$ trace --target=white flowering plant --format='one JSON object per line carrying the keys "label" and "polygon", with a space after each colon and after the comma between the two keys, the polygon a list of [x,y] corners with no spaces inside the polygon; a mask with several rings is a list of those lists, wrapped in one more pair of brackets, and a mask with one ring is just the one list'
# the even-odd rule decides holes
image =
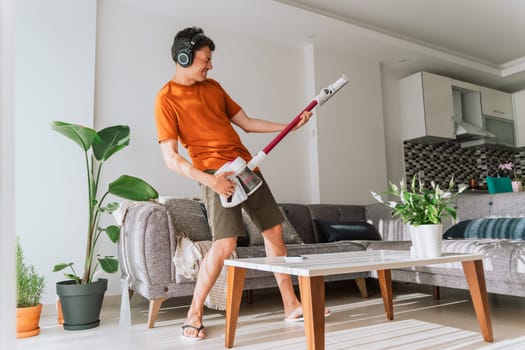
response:
{"label": "white flowering plant", "polygon": [[[439,185],[432,181],[429,189],[421,179],[414,174],[411,183],[408,187],[404,178],[400,181],[399,185],[389,182],[390,186],[390,190],[381,194],[371,191],[371,193],[376,200],[392,209],[392,216],[400,219],[404,222],[416,226],[427,224],[440,224],[443,218],[448,217],[455,221],[456,217],[456,211],[453,205],[455,197],[464,191],[468,187],[465,185],[460,185],[457,191],[454,191],[455,184],[452,177],[446,190],[441,189]],[[387,195],[398,198],[398,201],[391,201],[383,200],[382,195]]]}

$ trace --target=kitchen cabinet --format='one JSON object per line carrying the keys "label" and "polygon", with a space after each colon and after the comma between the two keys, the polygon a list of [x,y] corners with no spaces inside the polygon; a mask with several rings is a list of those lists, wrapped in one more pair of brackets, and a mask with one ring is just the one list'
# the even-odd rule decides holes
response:
{"label": "kitchen cabinet", "polygon": [[486,131],[492,133],[495,137],[487,140],[487,143],[491,143],[496,144],[514,147],[516,145],[515,138],[515,134],[514,121],[502,118],[495,118],[488,116],[484,116],[485,126]]}
{"label": "kitchen cabinet", "polygon": [[433,74],[424,72],[420,72],[400,80],[400,85],[402,133],[403,140],[411,140],[421,138],[425,138],[425,140],[443,140],[455,138],[455,124],[453,119],[454,113],[451,79]]}
{"label": "kitchen cabinet", "polygon": [[482,111],[483,115],[495,117],[500,118],[513,120],[513,108],[512,95],[508,93],[496,90],[482,87],[481,92],[481,97]]}
{"label": "kitchen cabinet", "polygon": [[515,125],[516,147],[525,147],[525,90],[524,90],[513,93],[512,95],[514,106],[515,113],[514,117]]}

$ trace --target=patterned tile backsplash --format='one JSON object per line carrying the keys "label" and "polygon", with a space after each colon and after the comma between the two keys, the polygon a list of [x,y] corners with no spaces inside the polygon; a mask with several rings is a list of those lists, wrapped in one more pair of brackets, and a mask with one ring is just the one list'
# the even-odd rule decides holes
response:
{"label": "patterned tile backsplash", "polygon": [[447,186],[453,175],[457,185],[463,183],[468,184],[471,178],[475,178],[479,185],[486,185],[485,176],[498,176],[498,164],[503,163],[512,162],[518,175],[522,176],[522,163],[525,171],[525,150],[519,149],[514,150],[507,148],[499,148],[493,145],[483,145],[467,148],[463,148],[457,143],[449,142],[434,144],[427,144],[413,143],[406,141],[404,147],[405,176],[408,182],[415,174],[419,174],[424,181],[428,183],[433,180],[441,186]]}

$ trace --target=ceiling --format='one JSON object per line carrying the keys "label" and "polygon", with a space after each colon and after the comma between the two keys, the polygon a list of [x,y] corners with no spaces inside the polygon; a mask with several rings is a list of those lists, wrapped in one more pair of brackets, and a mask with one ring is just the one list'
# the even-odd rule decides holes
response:
{"label": "ceiling", "polygon": [[400,78],[418,71],[427,71],[465,81],[511,92],[525,89],[525,1],[521,0],[460,0],[243,0],[114,0],[149,11],[180,19],[184,22],[202,26],[208,33],[218,28],[236,33],[240,33],[289,45],[304,46],[314,43],[321,48],[328,48],[378,62]]}
{"label": "ceiling", "polygon": [[[436,69],[441,70],[454,63],[468,65],[469,60],[480,73],[480,82],[486,80],[489,84],[510,90],[525,88],[525,1],[517,0],[484,1],[474,0],[366,0],[276,0],[283,3],[323,15],[378,33],[391,37],[400,46],[407,45],[422,55],[411,62],[409,50],[407,58],[399,57],[398,62],[386,60],[385,64],[398,67],[410,66],[418,60],[425,60],[424,56],[432,51],[441,53],[437,56],[442,64],[434,63]],[[458,75],[472,76],[473,72],[466,68],[462,74],[460,68]]]}
{"label": "ceiling", "polygon": [[297,6],[396,37],[445,51],[495,67],[500,67],[520,59],[525,59],[525,2],[521,0],[482,1],[476,0],[423,0],[366,0],[288,0],[282,2]]}

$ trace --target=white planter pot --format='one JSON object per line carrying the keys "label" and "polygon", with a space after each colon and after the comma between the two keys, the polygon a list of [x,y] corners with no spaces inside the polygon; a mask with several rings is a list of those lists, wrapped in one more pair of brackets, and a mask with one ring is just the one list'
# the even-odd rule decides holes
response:
{"label": "white planter pot", "polygon": [[437,257],[441,256],[442,239],[443,229],[441,224],[429,224],[427,225],[409,226],[409,231],[411,236],[412,246],[412,254],[416,257]]}
{"label": "white planter pot", "polygon": [[512,184],[513,192],[521,192],[522,190],[522,182],[520,181],[512,181]]}

